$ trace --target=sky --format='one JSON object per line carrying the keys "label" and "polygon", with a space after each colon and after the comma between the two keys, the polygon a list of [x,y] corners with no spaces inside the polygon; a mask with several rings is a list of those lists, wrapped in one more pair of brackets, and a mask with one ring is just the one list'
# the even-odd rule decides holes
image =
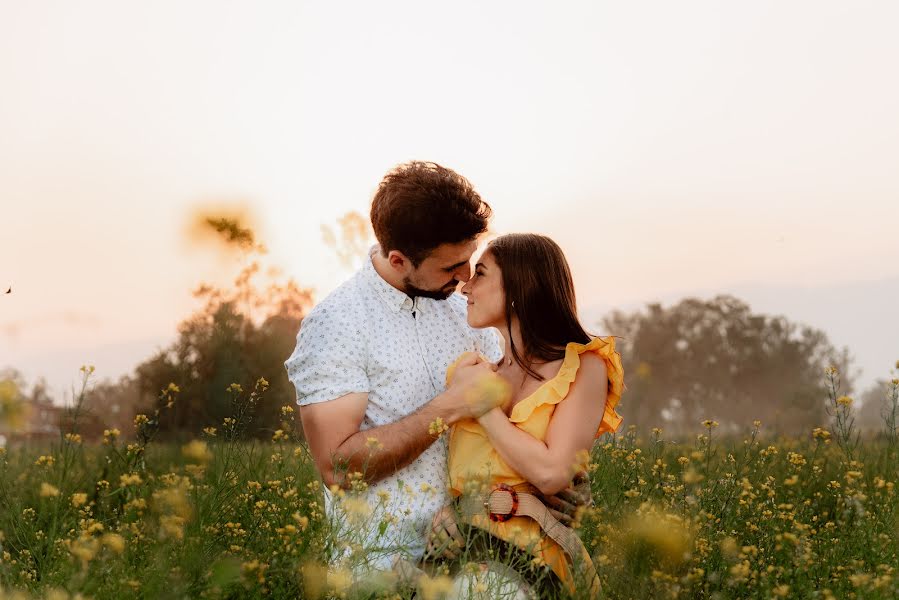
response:
{"label": "sky", "polygon": [[795,1],[719,2],[265,2],[19,2],[0,0],[0,287],[15,290],[0,297],[0,366],[14,366],[31,379],[44,374],[56,390],[68,389],[83,363],[94,363],[100,376],[117,377],[175,338],[177,324],[198,306],[189,291],[202,281],[223,281],[235,266],[188,238],[189,223],[198,207],[226,204],[247,207],[271,261],[321,297],[349,274],[322,241],[321,227],[351,210],[367,214],[372,192],[388,168],[411,159],[435,160],[467,176],[495,210],[495,232],[534,231],[552,236],[567,251],[583,312],[597,318],[611,308],[636,309],[650,301],[674,302],[688,295],[738,294],[756,309],[813,325],[853,351],[863,384],[887,376],[899,355],[899,115],[899,79],[892,75],[899,52],[899,4],[892,2]]}

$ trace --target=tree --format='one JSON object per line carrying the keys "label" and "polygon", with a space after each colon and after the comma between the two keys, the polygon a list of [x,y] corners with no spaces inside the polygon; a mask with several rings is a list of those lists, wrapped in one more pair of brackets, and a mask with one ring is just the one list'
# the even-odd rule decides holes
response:
{"label": "tree", "polygon": [[895,428],[899,417],[897,413],[897,388],[899,388],[899,380],[878,380],[860,395],[860,407],[858,411],[858,417],[859,427],[863,430],[874,433],[880,433],[891,427]]}
{"label": "tree", "polygon": [[194,435],[204,426],[220,427],[224,418],[233,414],[232,393],[227,391],[233,382],[248,390],[262,377],[269,383],[264,401],[256,405],[252,423],[245,433],[259,436],[279,427],[282,406],[295,404],[295,391],[286,374],[284,363],[293,350],[302,317],[312,304],[311,291],[300,288],[293,280],[277,281],[280,274],[275,268],[262,272],[260,258],[265,250],[250,230],[238,223],[215,217],[207,217],[203,222],[223,236],[226,243],[238,245],[248,262],[235,278],[233,287],[223,288],[202,284],[193,293],[204,302],[204,306],[180,324],[178,339],[171,345],[137,367],[135,378],[149,412],[157,396],[173,382],[180,390],[172,409],[165,412],[160,423],[161,432],[191,431]]}
{"label": "tree", "polygon": [[793,432],[825,422],[826,390],[824,386],[824,368],[837,365],[843,375],[845,394],[850,390],[848,369],[851,359],[846,349],[836,350],[822,331],[807,326],[793,324],[783,317],[753,314],[747,304],[732,296],[720,295],[708,301],[690,297],[667,309],[656,303],[634,313],[614,312],[603,321],[606,330],[621,338],[619,346],[627,375],[627,390],[622,407],[625,419],[641,428],[665,425],[674,430],[691,431],[704,419],[712,418],[720,422],[724,430],[744,427],[756,419],[764,420],[776,430]]}
{"label": "tree", "polygon": [[174,382],[180,389],[177,402],[161,424],[162,431],[187,430],[195,432],[205,426],[220,426],[223,419],[232,413],[232,395],[227,390],[233,382],[249,390],[260,377],[270,382],[265,400],[256,407],[254,421],[246,433],[258,436],[279,426],[281,406],[295,403],[295,392],[286,374],[284,362],[292,352],[302,316],[311,304],[311,293],[290,281],[282,285],[271,285],[263,290],[254,286],[254,276],[258,271],[258,263],[254,263],[240,272],[232,291],[203,286],[196,291],[196,296],[206,299],[205,307],[181,323],[177,341],[137,367],[136,378],[141,391],[148,402]]}

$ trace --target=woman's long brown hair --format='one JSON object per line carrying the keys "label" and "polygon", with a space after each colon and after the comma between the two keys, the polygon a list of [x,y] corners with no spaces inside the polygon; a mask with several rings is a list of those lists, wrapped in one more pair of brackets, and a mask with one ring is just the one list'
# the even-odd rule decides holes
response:
{"label": "woman's long brown hair", "polygon": [[545,379],[530,366],[535,362],[550,362],[564,357],[567,344],[571,342],[586,344],[593,338],[582,327],[577,316],[576,302],[573,282],[567,261],[560,247],[548,237],[535,234],[509,234],[494,239],[488,247],[502,273],[502,282],[505,294],[506,325],[511,333],[513,314],[518,317],[524,349],[518,349],[512,341],[511,348],[513,359],[530,375],[539,380]]}

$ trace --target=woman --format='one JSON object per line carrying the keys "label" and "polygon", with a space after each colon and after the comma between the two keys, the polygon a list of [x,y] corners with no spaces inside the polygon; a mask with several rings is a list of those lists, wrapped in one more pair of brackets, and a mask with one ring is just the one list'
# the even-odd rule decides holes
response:
{"label": "woman", "polygon": [[[571,594],[575,591],[575,572],[586,574],[591,596],[597,595],[599,585],[590,557],[572,530],[557,523],[536,499],[554,494],[569,486],[575,473],[585,470],[589,451],[596,436],[619,429],[622,418],[614,411],[623,390],[623,370],[612,338],[591,338],[578,321],[571,273],[561,248],[546,236],[513,233],[493,240],[476,265],[475,273],[461,291],[468,299],[468,324],[475,328],[496,327],[505,339],[505,355],[496,366],[496,381],[484,383],[487,390],[503,389],[496,397],[496,406],[478,418],[457,423],[450,433],[448,462],[451,487],[462,522],[527,553],[546,565]],[[448,384],[468,367],[452,365],[447,374]]]}

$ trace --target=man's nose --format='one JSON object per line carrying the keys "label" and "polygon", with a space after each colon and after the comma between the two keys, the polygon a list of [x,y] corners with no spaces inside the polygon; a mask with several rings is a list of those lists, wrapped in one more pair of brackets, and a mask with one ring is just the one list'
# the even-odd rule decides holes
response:
{"label": "man's nose", "polygon": [[455,271],[454,276],[458,281],[468,282],[471,277],[471,265],[467,263]]}

